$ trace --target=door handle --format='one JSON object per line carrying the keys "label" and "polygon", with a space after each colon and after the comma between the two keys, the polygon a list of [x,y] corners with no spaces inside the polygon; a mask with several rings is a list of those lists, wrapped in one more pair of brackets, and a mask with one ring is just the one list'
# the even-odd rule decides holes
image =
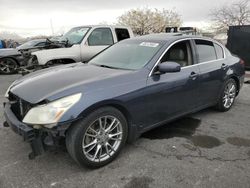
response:
{"label": "door handle", "polygon": [[193,80],[195,80],[198,76],[198,74],[194,72],[191,72],[190,76],[188,77],[191,78]]}
{"label": "door handle", "polygon": [[227,66],[224,62],[221,67],[224,71],[228,66],[228,64]]}

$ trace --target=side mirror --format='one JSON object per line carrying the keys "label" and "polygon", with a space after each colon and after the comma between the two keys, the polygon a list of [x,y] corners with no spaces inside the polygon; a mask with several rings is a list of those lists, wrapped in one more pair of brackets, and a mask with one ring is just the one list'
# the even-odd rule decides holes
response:
{"label": "side mirror", "polygon": [[88,46],[88,40],[86,40],[84,44],[86,46]]}
{"label": "side mirror", "polygon": [[158,65],[158,71],[162,74],[167,73],[180,72],[181,68],[180,64],[177,64],[179,63],[168,61],[170,62],[162,62],[162,63]]}

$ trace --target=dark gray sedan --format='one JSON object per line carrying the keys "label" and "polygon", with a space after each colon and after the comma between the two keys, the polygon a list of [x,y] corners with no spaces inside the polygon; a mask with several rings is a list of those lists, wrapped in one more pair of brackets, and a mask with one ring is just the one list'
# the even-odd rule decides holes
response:
{"label": "dark gray sedan", "polygon": [[25,43],[21,45],[16,48],[8,48],[0,49],[0,74],[11,74],[16,73],[18,68],[21,66],[25,65],[25,62],[24,62],[26,54],[31,52],[45,47],[46,43],[46,39],[35,39],[37,40],[32,40]]}
{"label": "dark gray sedan", "polygon": [[92,59],[87,65],[79,63],[61,66],[30,74],[14,82],[5,94],[9,101],[4,104],[4,112],[6,120],[4,124],[6,127],[10,126],[15,132],[23,136],[26,141],[30,142],[33,152],[29,155],[31,159],[47,150],[47,146],[56,145],[66,142],[66,146],[69,153],[75,161],[82,165],[86,165],[90,167],[100,167],[112,161],[119,153],[126,142],[131,142],[144,132],[180,117],[214,105],[219,111],[226,111],[231,108],[242,86],[244,78],[244,62],[230,53],[226,48],[216,41],[200,37],[184,36],[177,36],[166,34],[153,34],[122,41],[110,47]]}

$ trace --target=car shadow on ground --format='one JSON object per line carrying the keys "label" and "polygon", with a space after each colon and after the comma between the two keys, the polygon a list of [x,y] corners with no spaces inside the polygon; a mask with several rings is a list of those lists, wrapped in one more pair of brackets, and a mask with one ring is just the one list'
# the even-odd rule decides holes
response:
{"label": "car shadow on ground", "polygon": [[[215,137],[206,135],[195,135],[196,130],[198,129],[201,124],[202,120],[200,119],[189,116],[187,116],[174,121],[162,126],[156,128],[142,134],[141,137],[144,138],[152,140],[157,139],[168,139],[172,138],[177,137],[185,138],[193,143],[194,146],[204,148],[211,148],[216,147],[222,144],[220,140]],[[211,109],[205,109],[207,110],[203,110],[198,114],[207,113],[213,112],[213,110]]]}

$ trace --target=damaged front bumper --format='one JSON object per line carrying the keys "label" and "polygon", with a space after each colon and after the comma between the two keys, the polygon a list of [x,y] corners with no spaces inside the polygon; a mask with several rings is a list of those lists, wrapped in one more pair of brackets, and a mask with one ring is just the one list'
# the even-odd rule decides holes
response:
{"label": "damaged front bumper", "polygon": [[18,119],[12,111],[11,106],[9,102],[5,102],[7,103],[4,103],[4,114],[6,121],[4,124],[5,127],[11,127],[12,130],[19,135],[22,136],[25,142],[29,142],[31,147],[32,151],[29,155],[29,159],[33,159],[37,156],[43,154],[46,150],[52,146],[61,146],[62,144],[62,140],[64,140],[66,130],[68,129],[72,122],[63,123],[54,127],[54,128],[50,129],[39,127],[41,128],[36,129],[18,120]]}

